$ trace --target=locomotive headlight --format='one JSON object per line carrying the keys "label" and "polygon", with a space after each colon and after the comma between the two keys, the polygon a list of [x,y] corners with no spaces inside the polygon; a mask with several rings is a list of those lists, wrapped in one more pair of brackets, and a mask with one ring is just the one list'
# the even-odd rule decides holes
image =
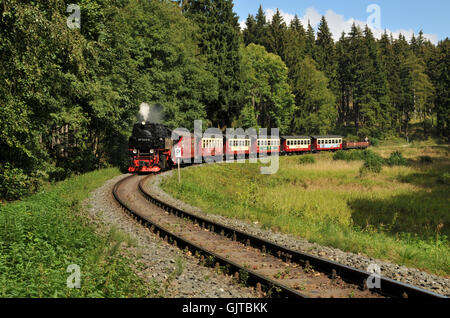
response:
{"label": "locomotive headlight", "polygon": [[150,150],[150,154],[154,154],[154,150]]}
{"label": "locomotive headlight", "polygon": [[133,154],[137,154],[138,150],[137,152],[137,149],[134,149],[133,152]]}

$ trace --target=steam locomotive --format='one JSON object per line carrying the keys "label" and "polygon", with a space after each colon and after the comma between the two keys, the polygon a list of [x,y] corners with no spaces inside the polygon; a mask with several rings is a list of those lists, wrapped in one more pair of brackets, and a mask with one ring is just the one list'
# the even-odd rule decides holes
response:
{"label": "steam locomotive", "polygon": [[171,161],[171,151],[173,143],[171,139],[171,130],[164,125],[145,122],[133,125],[132,135],[129,140],[129,147],[130,165],[128,171],[132,173],[155,173],[169,168],[173,164]]}
{"label": "steam locomotive", "polygon": [[205,137],[196,139],[193,135],[180,135],[172,141],[172,131],[164,125],[144,122],[134,125],[132,135],[129,142],[130,165],[128,171],[132,173],[156,173],[170,168],[175,165],[176,160],[173,156],[174,148],[180,148],[181,159],[185,162],[201,156],[206,162],[208,158],[213,159],[228,157],[247,157],[253,154],[262,155],[276,153],[284,155],[291,155],[316,152],[355,149],[364,149],[369,147],[369,142],[358,142],[344,141],[342,136],[282,136],[276,139],[264,137],[253,138],[249,137],[233,137],[228,139],[224,137]]}

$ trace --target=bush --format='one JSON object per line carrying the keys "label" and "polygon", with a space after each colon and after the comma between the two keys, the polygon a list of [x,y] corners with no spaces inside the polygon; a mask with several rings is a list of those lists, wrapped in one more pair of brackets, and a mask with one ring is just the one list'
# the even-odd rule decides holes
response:
{"label": "bush", "polygon": [[360,170],[360,174],[363,175],[364,175],[369,172],[374,173],[379,173],[383,170],[382,169],[383,162],[378,159],[379,158],[373,157],[367,157],[365,161],[363,166]]}
{"label": "bush", "polygon": [[13,167],[11,164],[7,163],[0,167],[0,199],[9,200],[7,201],[15,200],[19,199],[36,191],[38,187],[38,183],[37,180],[25,174],[23,170],[18,168]]}
{"label": "bush", "polygon": [[380,161],[383,165],[383,158],[374,152],[370,150],[366,149],[367,150],[360,150],[340,151],[336,152],[333,156],[333,160],[343,160],[350,161],[365,160],[370,157],[370,158],[374,158],[374,160]]}
{"label": "bush", "polygon": [[380,144],[380,140],[376,138],[369,138],[370,145],[373,146],[378,146]]}
{"label": "bush", "polygon": [[316,161],[317,160],[313,157],[315,156],[309,155],[305,155],[300,157],[298,163],[301,164],[314,164]]}
{"label": "bush", "polygon": [[407,161],[399,151],[396,151],[391,154],[390,158],[386,160],[386,164],[390,166],[405,166],[408,164]]}
{"label": "bush", "polygon": [[346,151],[340,150],[336,152],[333,155],[333,160],[346,160]]}
{"label": "bush", "polygon": [[55,182],[62,181],[69,177],[71,173],[70,172],[68,169],[65,169],[61,167],[57,167],[48,173],[49,177],[49,180]]}
{"label": "bush", "polygon": [[421,156],[419,160],[421,162],[419,163],[428,164],[433,162],[432,158],[429,156]]}
{"label": "bush", "polygon": [[449,185],[450,185],[450,173],[448,172],[443,173],[439,178],[439,181],[444,184]]}

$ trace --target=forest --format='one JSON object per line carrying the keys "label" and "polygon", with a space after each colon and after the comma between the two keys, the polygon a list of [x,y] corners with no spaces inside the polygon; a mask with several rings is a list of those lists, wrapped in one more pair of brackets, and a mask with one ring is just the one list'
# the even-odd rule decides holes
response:
{"label": "forest", "polygon": [[411,138],[411,124],[418,125],[426,135],[448,143],[450,115],[449,103],[450,43],[448,37],[435,45],[425,38],[422,32],[409,39],[402,35],[396,38],[386,32],[377,40],[368,26],[363,29],[355,25],[336,42],[324,17],[316,30],[309,24],[304,26],[297,16],[288,26],[278,11],[271,19],[266,18],[263,7],[246,19],[246,27],[241,31],[232,0],[190,0],[180,1],[158,0],[81,0],[77,2],[81,10],[81,28],[69,28],[67,7],[74,0],[0,0],[0,200],[14,200],[37,190],[43,181],[59,181],[68,176],[112,165],[120,166],[126,158],[127,141],[141,103],[162,106],[165,124],[172,128],[183,127],[192,129],[194,120],[202,119],[206,126],[224,129],[228,127],[279,127],[282,134],[341,134],[350,138],[370,138],[373,142],[393,136]]}

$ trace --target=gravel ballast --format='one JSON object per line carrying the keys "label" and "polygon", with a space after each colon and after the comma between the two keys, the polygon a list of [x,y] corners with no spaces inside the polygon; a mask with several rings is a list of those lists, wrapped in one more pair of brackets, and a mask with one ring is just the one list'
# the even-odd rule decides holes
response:
{"label": "gravel ballast", "polygon": [[199,264],[199,260],[193,256],[187,255],[178,249],[166,243],[129,217],[119,206],[112,196],[112,189],[116,183],[129,175],[122,175],[108,181],[100,188],[93,191],[85,203],[89,216],[101,231],[108,231],[113,227],[128,235],[136,242],[136,246],[121,245],[136,261],[135,271],[147,284],[157,284],[160,296],[168,298],[254,298],[259,296],[253,288],[248,288],[234,282],[231,277],[215,272],[214,269],[207,268]]}
{"label": "gravel ballast", "polygon": [[409,268],[384,261],[371,258],[365,256],[347,252],[334,248],[322,246],[312,243],[300,238],[285,234],[275,233],[269,230],[262,229],[258,224],[248,223],[242,221],[221,216],[204,213],[201,209],[194,207],[174,198],[161,189],[159,185],[163,179],[173,175],[171,171],[151,177],[146,185],[146,190],[163,201],[186,211],[203,217],[210,220],[251,234],[260,237],[291,249],[310,254],[334,261],[362,270],[367,271],[372,264],[378,265],[381,270],[381,275],[405,283],[435,292],[443,295],[450,296],[450,280],[445,278],[430,274],[413,268]]}

